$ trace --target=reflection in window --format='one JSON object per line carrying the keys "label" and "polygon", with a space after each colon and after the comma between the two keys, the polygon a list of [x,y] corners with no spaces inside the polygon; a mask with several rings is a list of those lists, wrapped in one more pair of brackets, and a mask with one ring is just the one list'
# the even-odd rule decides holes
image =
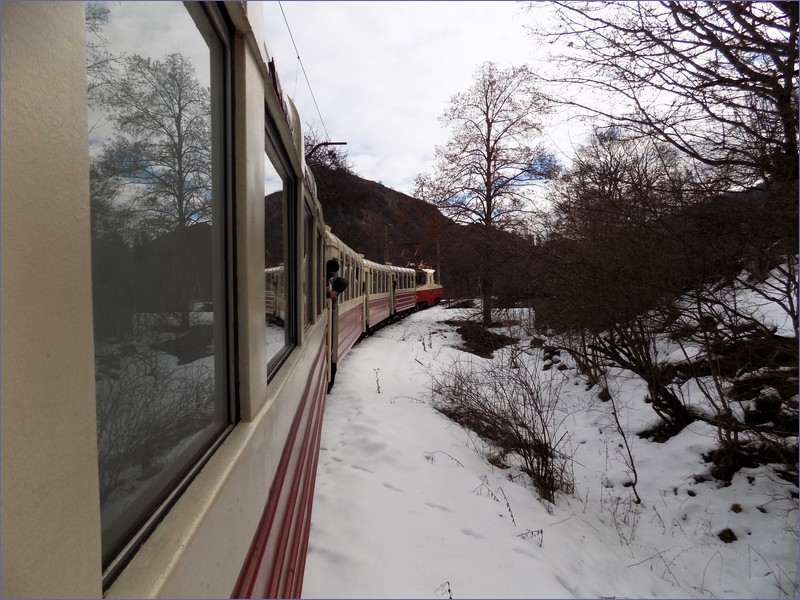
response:
{"label": "reflection in window", "polygon": [[315,274],[316,278],[317,316],[320,316],[325,306],[325,301],[324,292],[325,294],[324,277],[322,271],[324,263],[324,236],[320,231],[317,237],[317,265]]}
{"label": "reflection in window", "polygon": [[305,291],[304,296],[306,325],[313,324],[315,313],[314,308],[315,294],[313,260],[314,228],[313,218],[307,205],[304,211],[304,244],[303,267],[305,275]]}
{"label": "reflection in window", "polygon": [[226,46],[199,5],[186,7],[180,2],[127,3],[89,3],[86,7],[92,237],[93,302],[97,424],[103,561],[107,567],[126,543],[139,534],[143,525],[177,488],[230,423],[225,341],[226,301],[224,237],[225,220],[223,136]]}
{"label": "reflection in window", "polygon": [[265,196],[265,299],[266,349],[268,368],[273,371],[291,344],[291,316],[289,298],[292,274],[291,270],[287,270],[289,245],[287,235],[289,224],[289,202],[290,188],[280,161],[276,155],[274,160],[269,156],[275,152],[270,145],[270,153],[264,154],[265,174],[264,192]]}

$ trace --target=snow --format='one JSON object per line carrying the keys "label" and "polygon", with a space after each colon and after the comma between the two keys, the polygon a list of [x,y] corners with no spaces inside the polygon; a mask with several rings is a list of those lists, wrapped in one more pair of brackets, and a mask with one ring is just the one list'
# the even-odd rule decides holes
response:
{"label": "snow", "polygon": [[[646,386],[631,373],[616,369],[610,383],[639,477],[636,488],[643,502],[635,505],[621,439],[609,409],[572,369],[546,371],[557,386],[573,461],[575,492],[558,496],[554,505],[541,501],[527,477],[514,467],[501,469],[487,461],[493,451],[478,436],[447,419],[432,407],[431,377],[457,361],[484,361],[459,350],[460,335],[441,322],[458,316],[440,306],[410,316],[361,341],[339,364],[336,384],[326,400],[303,592],[306,598],[547,598],[674,597],[778,598],[798,595],[798,516],[795,486],[779,478],[769,466],[741,470],[726,488],[710,477],[702,455],[715,447],[715,430],[698,422],[663,444],[647,441],[634,435],[659,421],[645,400]],[[729,527],[738,539],[726,544],[717,535]],[[541,360],[541,351],[531,349],[530,360]],[[571,368],[569,357],[560,357]]]}

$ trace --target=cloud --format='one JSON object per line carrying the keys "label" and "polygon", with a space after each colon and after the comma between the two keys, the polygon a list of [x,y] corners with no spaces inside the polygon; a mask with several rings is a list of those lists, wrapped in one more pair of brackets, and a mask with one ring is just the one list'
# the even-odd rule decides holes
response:
{"label": "cloud", "polygon": [[[523,26],[536,20],[537,14],[526,13],[517,2],[318,2],[263,2],[269,52],[274,56],[284,91],[295,100],[304,124],[310,124],[324,137],[326,129],[332,141],[348,141],[347,150],[359,174],[408,194],[417,175],[431,169],[435,146],[444,144],[448,137],[438,120],[453,95],[469,88],[478,65],[487,60],[506,67],[539,61],[542,54]],[[285,15],[316,99],[316,107],[302,73],[298,71],[298,59],[284,19]]]}

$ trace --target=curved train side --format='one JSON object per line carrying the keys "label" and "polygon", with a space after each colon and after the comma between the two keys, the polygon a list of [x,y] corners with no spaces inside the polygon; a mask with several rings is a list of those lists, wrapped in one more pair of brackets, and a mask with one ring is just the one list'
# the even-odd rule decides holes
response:
{"label": "curved train side", "polygon": [[[300,597],[325,399],[340,361],[363,335],[420,307],[438,304],[442,290],[428,268],[383,265],[359,255],[326,227],[313,177],[305,164],[299,114],[283,95],[267,46],[259,3],[17,3],[2,6],[3,247],[2,292],[2,596],[12,597]],[[131,150],[147,146],[113,119],[125,106],[123,97],[99,119],[97,83],[111,86],[126,73],[162,67],[194,76],[209,93],[196,93],[202,127],[188,132],[201,141],[203,165],[193,176],[195,212],[174,213],[179,203],[159,205],[175,222],[156,218],[164,166],[106,176],[113,143],[131,137]],[[325,263],[335,258],[349,287],[332,303],[325,292]],[[120,50],[115,67],[97,80],[92,57]],[[90,17],[108,30],[100,53],[92,43]],[[147,196],[135,215],[117,209],[123,203]]]}

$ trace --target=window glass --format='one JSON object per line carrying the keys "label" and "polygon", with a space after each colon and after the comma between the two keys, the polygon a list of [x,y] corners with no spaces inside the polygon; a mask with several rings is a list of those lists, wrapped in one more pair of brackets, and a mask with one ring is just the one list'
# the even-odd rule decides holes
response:
{"label": "window glass", "polygon": [[87,3],[86,8],[93,300],[97,429],[103,564],[119,563],[120,549],[146,534],[144,526],[167,507],[166,499],[182,487],[233,418],[231,395],[228,388],[226,335],[228,280],[225,246],[227,221],[225,141],[228,49],[224,31],[216,29],[203,7],[175,2]]}
{"label": "window glass", "polygon": [[[343,254],[339,266],[339,275],[345,278],[349,283],[350,279],[350,254]],[[349,294],[350,290],[350,286],[348,285],[346,290],[342,292],[340,298],[342,302],[347,301]]]}
{"label": "window glass", "polygon": [[304,212],[304,246],[303,267],[305,275],[305,291],[304,295],[306,324],[309,325],[314,322],[314,294],[315,290],[314,285],[313,253],[314,233],[314,229],[313,222],[309,208],[306,206]]}
{"label": "window glass", "polygon": [[352,298],[353,284],[353,262],[352,256],[348,255],[347,260],[347,273],[345,277],[349,283],[349,284],[345,293],[346,295],[346,299],[349,300]]}
{"label": "window glass", "polygon": [[321,315],[325,305],[325,300],[324,295],[325,291],[325,287],[324,283],[325,277],[323,272],[324,268],[324,238],[322,232],[319,232],[317,238],[317,253],[316,280],[317,298],[317,316]]}
{"label": "window glass", "polygon": [[279,155],[272,144],[270,136],[267,134],[267,150],[264,157],[265,171],[265,259],[265,310],[267,359],[270,370],[274,369],[291,344],[291,328],[289,323],[290,315],[287,310],[290,306],[287,294],[292,288],[290,280],[291,272],[287,272],[289,244],[287,238],[289,227],[289,209],[290,185]]}

